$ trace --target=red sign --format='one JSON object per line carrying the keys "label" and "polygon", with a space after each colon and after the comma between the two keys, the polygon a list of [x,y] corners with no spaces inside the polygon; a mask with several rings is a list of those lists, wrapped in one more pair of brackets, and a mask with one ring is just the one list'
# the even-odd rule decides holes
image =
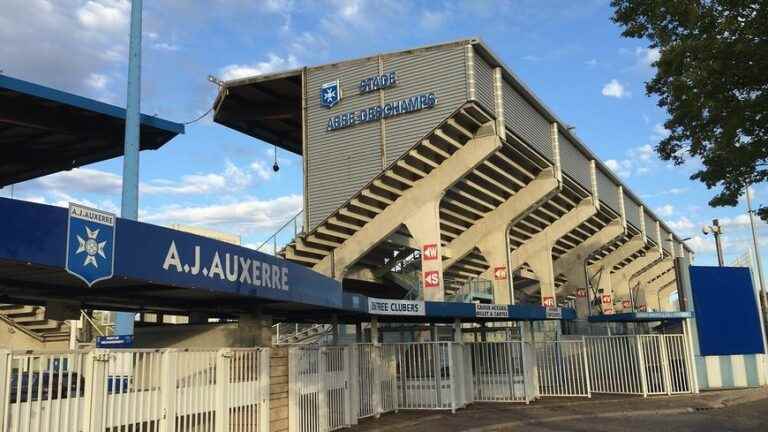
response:
{"label": "red sign", "polygon": [[612,298],[610,294],[605,294],[607,295],[602,295],[602,304],[608,304],[608,305],[612,304]]}
{"label": "red sign", "polygon": [[547,297],[543,297],[542,300],[542,305],[546,307],[555,307],[555,301],[554,297],[549,296]]}
{"label": "red sign", "polygon": [[588,297],[587,296],[587,290],[582,288],[583,289],[578,289],[576,292],[576,296],[582,298]]}
{"label": "red sign", "polygon": [[647,307],[646,304],[640,304],[638,308],[639,310],[644,312],[647,311]]}
{"label": "red sign", "polygon": [[623,309],[627,309],[631,308],[631,302],[628,300],[623,300],[622,303],[622,307]]}
{"label": "red sign", "polygon": [[424,244],[422,250],[423,260],[434,260],[438,259],[438,249],[437,244]]}
{"label": "red sign", "polygon": [[606,315],[613,315],[614,313],[614,309],[612,308],[607,308],[602,312]]}
{"label": "red sign", "polygon": [[507,278],[507,271],[506,267],[496,267],[493,272],[495,281],[496,280],[506,280]]}
{"label": "red sign", "polygon": [[440,279],[438,271],[425,271],[424,274],[424,288],[435,288],[440,286]]}

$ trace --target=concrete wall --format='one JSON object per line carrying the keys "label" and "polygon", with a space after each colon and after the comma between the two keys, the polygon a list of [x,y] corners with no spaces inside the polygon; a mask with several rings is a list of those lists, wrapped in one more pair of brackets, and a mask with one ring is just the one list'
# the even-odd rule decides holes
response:
{"label": "concrete wall", "polygon": [[135,348],[209,348],[232,347],[240,346],[239,332],[237,323],[221,324],[177,325],[169,325],[153,327],[135,327]]}

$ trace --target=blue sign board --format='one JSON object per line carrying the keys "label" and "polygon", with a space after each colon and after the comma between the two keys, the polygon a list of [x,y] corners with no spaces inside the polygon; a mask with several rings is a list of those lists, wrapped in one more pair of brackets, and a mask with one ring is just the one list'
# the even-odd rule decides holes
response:
{"label": "blue sign board", "polygon": [[134,335],[114,335],[112,336],[97,336],[96,341],[96,348],[129,348],[133,346],[134,340]]}

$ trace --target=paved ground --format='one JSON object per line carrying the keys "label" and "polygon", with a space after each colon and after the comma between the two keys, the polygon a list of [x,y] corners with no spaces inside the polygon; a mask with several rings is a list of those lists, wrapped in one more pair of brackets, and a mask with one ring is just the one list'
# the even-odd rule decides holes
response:
{"label": "paved ground", "polygon": [[529,405],[477,403],[455,413],[432,411],[405,411],[395,414],[387,414],[378,419],[367,419],[351,430],[357,432],[426,431],[431,432],[454,431],[474,432],[523,430],[527,432],[552,431],[598,432],[607,431],[633,431],[652,432],[675,431],[768,431],[768,389],[758,389],[706,392],[698,396],[688,395],[656,398],[594,397],[588,400],[576,399],[541,400]]}

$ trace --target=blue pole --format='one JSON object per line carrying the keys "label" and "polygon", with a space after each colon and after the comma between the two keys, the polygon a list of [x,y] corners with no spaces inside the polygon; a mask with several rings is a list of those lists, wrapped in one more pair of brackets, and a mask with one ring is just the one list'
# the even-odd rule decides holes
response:
{"label": "blue pole", "polygon": [[[142,30],[142,0],[132,0],[129,51],[129,61],[127,91],[126,123],[125,130],[123,174],[121,212],[121,217],[133,220],[138,220],[139,155],[140,139],[141,50]],[[115,316],[115,333],[121,335],[133,335],[134,314],[129,312],[117,312]]]}

